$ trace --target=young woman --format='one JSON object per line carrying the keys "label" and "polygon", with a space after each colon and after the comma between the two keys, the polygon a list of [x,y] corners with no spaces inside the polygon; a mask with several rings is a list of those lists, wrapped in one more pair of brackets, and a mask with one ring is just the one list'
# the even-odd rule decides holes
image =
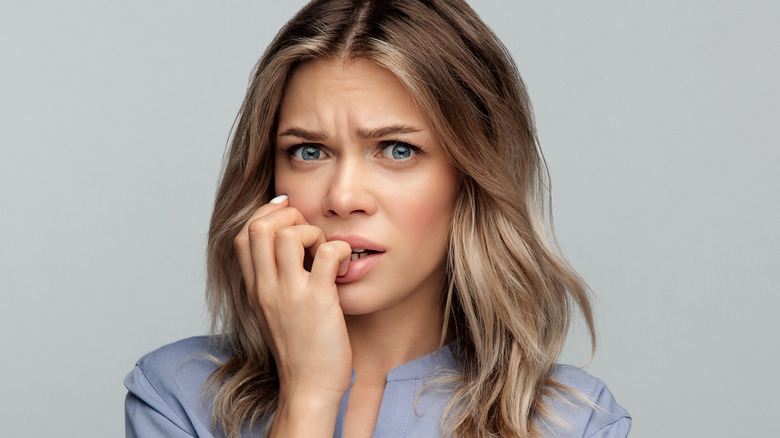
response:
{"label": "young woman", "polygon": [[243,104],[216,199],[209,235],[208,293],[216,335],[180,341],[145,356],[126,380],[128,436],[417,437],[440,436],[477,437],[625,437],[631,421],[601,381],[573,367],[556,365],[575,306],[579,307],[593,337],[593,324],[586,286],[551,246],[544,215],[546,170],[539,152],[527,93],[506,50],[473,11],[461,0],[405,0],[397,1],[325,0],[311,2],[283,28],[258,64]]}

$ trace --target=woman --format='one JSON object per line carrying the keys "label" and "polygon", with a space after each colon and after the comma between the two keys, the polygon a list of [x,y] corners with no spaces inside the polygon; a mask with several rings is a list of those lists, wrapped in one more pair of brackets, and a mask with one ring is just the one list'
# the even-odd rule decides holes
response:
{"label": "woman", "polygon": [[430,436],[561,436],[622,437],[628,434],[630,418],[600,381],[575,368],[557,365],[574,305],[579,307],[593,337],[593,324],[586,286],[551,247],[544,218],[545,168],[537,144],[527,93],[507,51],[467,5],[460,0],[337,1],[312,1],[282,29],[259,62],[242,107],[217,197],[209,234],[209,298],[216,336],[180,341],[145,356],[127,379],[127,428],[129,436],[303,436],[307,437]]}

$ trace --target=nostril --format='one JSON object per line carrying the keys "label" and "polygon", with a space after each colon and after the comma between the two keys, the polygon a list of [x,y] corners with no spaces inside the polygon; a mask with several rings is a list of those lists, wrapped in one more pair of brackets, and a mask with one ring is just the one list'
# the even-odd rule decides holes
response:
{"label": "nostril", "polygon": [[337,211],[333,209],[329,209],[327,213],[328,216],[346,216],[350,214],[367,214],[367,211],[362,209],[350,210],[345,211],[344,213],[340,213]]}
{"label": "nostril", "polygon": [[346,218],[351,215],[369,215],[373,213],[376,207],[376,200],[371,192],[361,185],[353,183],[347,184],[343,181],[331,183],[327,195],[323,198],[321,206],[324,214],[333,217],[339,217]]}

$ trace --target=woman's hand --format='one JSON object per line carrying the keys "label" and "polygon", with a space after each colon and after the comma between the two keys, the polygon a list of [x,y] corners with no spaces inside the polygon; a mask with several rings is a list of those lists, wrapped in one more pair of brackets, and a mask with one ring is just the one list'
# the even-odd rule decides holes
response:
{"label": "woman's hand", "polygon": [[[300,212],[289,206],[286,198],[279,197],[259,208],[246,223],[234,241],[249,299],[263,330],[276,362],[280,381],[280,399],[274,426],[274,434],[294,432],[283,425],[295,426],[303,416],[307,425],[313,425],[320,416],[325,423],[335,422],[340,401],[348,387],[351,376],[352,358],[349,340],[335,282],[336,275],[346,273],[351,252],[349,245],[342,241],[327,242],[322,229],[308,224]],[[303,267],[307,249],[313,257],[310,273]]]}

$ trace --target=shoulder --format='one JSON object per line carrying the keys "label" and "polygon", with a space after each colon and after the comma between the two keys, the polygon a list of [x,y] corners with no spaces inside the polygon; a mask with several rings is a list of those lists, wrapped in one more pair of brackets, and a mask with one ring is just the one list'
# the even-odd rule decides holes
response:
{"label": "shoulder", "polygon": [[548,405],[551,409],[551,413],[565,424],[560,425],[547,420],[542,427],[553,431],[561,437],[609,438],[627,437],[631,424],[631,416],[624,408],[619,405],[605,383],[600,379],[593,376],[579,368],[567,365],[557,365],[553,370],[552,379],[570,390],[552,389],[554,396],[548,398]]}
{"label": "shoulder", "polygon": [[143,356],[125,379],[125,385],[129,391],[126,400],[126,418],[129,436],[146,436],[137,430],[131,434],[131,429],[163,431],[166,426],[191,436],[205,436],[202,431],[211,431],[211,404],[203,395],[203,389],[207,379],[228,356],[220,347],[215,338],[202,336],[189,338],[164,346]]}
{"label": "shoulder", "polygon": [[135,365],[151,377],[170,379],[172,377],[192,377],[206,371],[210,375],[217,367],[222,362],[228,358],[228,354],[221,348],[217,338],[205,336],[198,336],[184,339],[161,347],[145,355]]}

